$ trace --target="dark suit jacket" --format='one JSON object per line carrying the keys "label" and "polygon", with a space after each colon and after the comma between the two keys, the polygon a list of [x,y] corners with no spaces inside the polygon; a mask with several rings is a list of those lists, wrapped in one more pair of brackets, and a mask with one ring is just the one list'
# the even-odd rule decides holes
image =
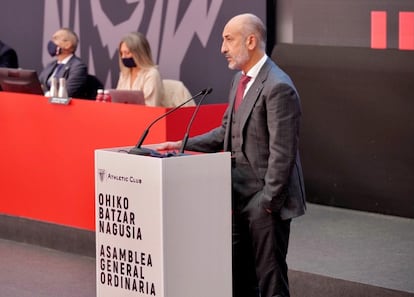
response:
{"label": "dark suit jacket", "polygon": [[[298,149],[301,108],[298,94],[290,78],[268,58],[258,75],[246,94],[238,110],[241,115],[241,124],[242,130],[241,134],[242,150],[258,178],[263,181],[263,189],[258,194],[262,195],[262,206],[280,214],[281,219],[287,219],[302,215],[305,211],[305,195],[302,172]],[[234,78],[229,95],[229,104],[222,121],[222,125],[202,135],[190,138],[185,149],[206,152],[214,152],[222,150],[230,151],[231,126],[234,100],[241,73],[239,72]]]}
{"label": "dark suit jacket", "polygon": [[[72,56],[70,60],[65,64],[64,68],[59,77],[64,77],[66,80],[66,84],[68,95],[69,97],[82,98],[84,95],[86,87],[86,83],[88,74],[87,67],[78,57]],[[48,80],[57,65],[57,61],[53,61],[46,66],[39,75],[39,79],[45,90],[48,90],[47,83]]]}
{"label": "dark suit jacket", "polygon": [[0,67],[14,68],[18,68],[18,60],[17,55],[14,49],[11,48],[5,44],[1,41],[0,42]]}

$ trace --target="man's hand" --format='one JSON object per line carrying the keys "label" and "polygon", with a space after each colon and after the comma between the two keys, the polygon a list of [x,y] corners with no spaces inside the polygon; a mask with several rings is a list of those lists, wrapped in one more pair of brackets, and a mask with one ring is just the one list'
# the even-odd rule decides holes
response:
{"label": "man's hand", "polygon": [[182,141],[177,141],[173,142],[168,142],[160,143],[155,145],[155,149],[159,151],[172,150],[180,149],[182,144]]}

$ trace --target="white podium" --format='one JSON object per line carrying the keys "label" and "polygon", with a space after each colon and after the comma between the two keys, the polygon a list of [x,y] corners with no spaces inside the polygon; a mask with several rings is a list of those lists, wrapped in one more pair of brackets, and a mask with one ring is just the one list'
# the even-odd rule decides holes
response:
{"label": "white podium", "polygon": [[98,297],[113,296],[207,297],[232,297],[231,242],[231,166],[229,153],[202,154],[165,158],[159,158],[131,155],[124,152],[130,148],[115,148],[95,150],[96,249],[96,277]]}

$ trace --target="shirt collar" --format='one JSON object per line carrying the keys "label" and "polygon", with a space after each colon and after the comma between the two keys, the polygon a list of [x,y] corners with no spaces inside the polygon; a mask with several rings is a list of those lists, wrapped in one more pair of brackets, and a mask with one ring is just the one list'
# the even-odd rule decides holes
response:
{"label": "shirt collar", "polygon": [[246,73],[246,75],[251,77],[252,79],[251,78],[252,82],[257,76],[262,67],[265,63],[268,57],[265,53],[262,58]]}
{"label": "shirt collar", "polygon": [[70,55],[66,57],[59,63],[57,64],[67,64],[68,61],[72,58],[73,54]]}

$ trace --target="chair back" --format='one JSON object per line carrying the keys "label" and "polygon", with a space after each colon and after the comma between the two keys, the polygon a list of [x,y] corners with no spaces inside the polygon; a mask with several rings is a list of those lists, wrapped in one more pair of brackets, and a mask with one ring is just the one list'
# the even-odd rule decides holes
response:
{"label": "chair back", "polygon": [[84,99],[95,100],[96,98],[98,88],[99,89],[104,89],[104,85],[102,83],[96,76],[89,74],[88,74],[86,83],[85,84],[84,91],[81,97],[79,98]]}
{"label": "chair back", "polygon": [[[188,89],[185,86],[182,81],[169,79],[165,79],[163,80],[164,92],[164,100],[163,105],[167,107],[173,107],[177,106],[183,102],[187,100],[192,96]],[[195,106],[195,104],[194,100],[191,100],[191,101],[184,105],[185,106]]]}

